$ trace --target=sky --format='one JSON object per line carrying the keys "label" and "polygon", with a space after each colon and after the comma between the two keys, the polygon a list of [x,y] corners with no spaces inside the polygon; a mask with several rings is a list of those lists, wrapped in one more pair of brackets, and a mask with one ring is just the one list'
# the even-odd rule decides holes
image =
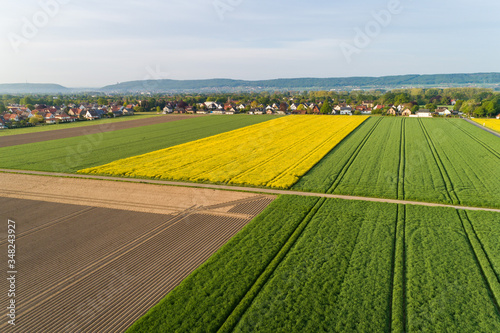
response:
{"label": "sky", "polygon": [[349,1],[319,0],[300,1],[296,0],[104,0],[0,0],[0,83],[55,83],[70,87],[99,87],[124,81],[154,79],[195,79],[224,78],[254,80],[281,78],[314,77],[384,76],[388,75],[499,72],[500,2],[491,0],[440,0],[353,0]]}

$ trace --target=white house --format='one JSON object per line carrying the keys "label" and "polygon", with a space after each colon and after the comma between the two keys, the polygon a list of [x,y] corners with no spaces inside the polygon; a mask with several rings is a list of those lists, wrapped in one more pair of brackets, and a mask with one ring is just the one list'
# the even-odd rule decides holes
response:
{"label": "white house", "polygon": [[496,119],[500,119],[500,114],[496,116]]}
{"label": "white house", "polygon": [[350,107],[342,107],[339,112],[341,116],[342,115],[352,115],[352,108]]}
{"label": "white house", "polygon": [[363,115],[371,115],[372,113],[372,111],[370,110],[362,110],[361,113]]}
{"label": "white house", "polygon": [[432,112],[430,110],[426,109],[422,109],[420,110],[415,113],[417,116],[418,117],[428,117],[428,118],[432,117]]}
{"label": "white house", "polygon": [[452,112],[450,110],[446,109],[438,111],[438,114],[441,116],[447,116],[452,114]]}

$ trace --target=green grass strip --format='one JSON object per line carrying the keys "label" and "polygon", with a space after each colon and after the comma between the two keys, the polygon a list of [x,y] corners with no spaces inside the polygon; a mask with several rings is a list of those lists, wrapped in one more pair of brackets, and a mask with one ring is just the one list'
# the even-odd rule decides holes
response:
{"label": "green grass strip", "polygon": [[313,218],[317,212],[325,202],[326,198],[321,198],[311,210],[309,213],[300,224],[279,252],[267,267],[247,293],[245,296],[227,319],[218,332],[232,332],[236,325],[255,298],[269,279],[278,266],[288,253],[309,223]]}

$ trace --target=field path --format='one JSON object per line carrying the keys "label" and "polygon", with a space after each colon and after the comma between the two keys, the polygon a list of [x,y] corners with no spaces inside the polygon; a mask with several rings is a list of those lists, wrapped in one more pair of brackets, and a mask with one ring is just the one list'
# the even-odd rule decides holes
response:
{"label": "field path", "polygon": [[[279,190],[263,188],[256,188],[221,185],[192,183],[143,179],[126,178],[86,175],[57,173],[17,170],[0,169],[0,178],[0,195],[5,196],[5,190],[4,180],[7,174],[21,177],[21,175],[33,175],[59,177],[74,178],[82,178],[92,180],[98,180],[117,181],[135,183],[164,185],[177,186],[181,188],[196,188],[199,190],[204,189],[233,191],[232,193],[244,192],[251,193],[257,193],[271,195],[292,195],[311,196],[329,198],[388,203],[435,207],[442,207],[458,209],[496,212],[500,213],[500,209],[441,204],[437,203],[403,200],[356,196],[328,194],[322,193],[306,192],[286,190]],[[192,193],[198,193],[192,189]],[[54,183],[58,182],[56,177]],[[98,191],[92,191],[93,194]]]}
{"label": "field path", "polygon": [[494,135],[498,137],[500,137],[500,133],[497,132],[486,127],[482,126],[478,123],[475,122],[471,120],[466,118],[461,118],[472,124]]}
{"label": "field path", "polygon": [[57,129],[50,131],[30,133],[0,137],[0,147],[6,147],[18,145],[73,137],[93,134],[133,128],[156,124],[164,123],[197,117],[201,117],[203,115],[169,115],[167,116],[162,116],[150,117],[142,119],[118,122],[114,123],[98,124],[91,126],[87,126],[63,129]]}

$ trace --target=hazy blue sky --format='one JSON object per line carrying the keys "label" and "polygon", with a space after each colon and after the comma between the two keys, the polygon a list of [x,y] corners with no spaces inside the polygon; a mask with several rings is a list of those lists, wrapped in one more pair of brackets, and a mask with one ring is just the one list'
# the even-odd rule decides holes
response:
{"label": "hazy blue sky", "polygon": [[[382,75],[488,72],[500,72],[500,18],[500,2],[491,0],[441,0],[373,0],[332,1],[262,0],[100,0],[0,0],[0,58],[1,62],[0,83],[29,82],[59,83],[71,87],[97,87],[130,80],[169,78],[174,79],[230,78],[241,79],[262,79],[290,77],[384,76]],[[378,18],[373,13],[386,13]]]}

